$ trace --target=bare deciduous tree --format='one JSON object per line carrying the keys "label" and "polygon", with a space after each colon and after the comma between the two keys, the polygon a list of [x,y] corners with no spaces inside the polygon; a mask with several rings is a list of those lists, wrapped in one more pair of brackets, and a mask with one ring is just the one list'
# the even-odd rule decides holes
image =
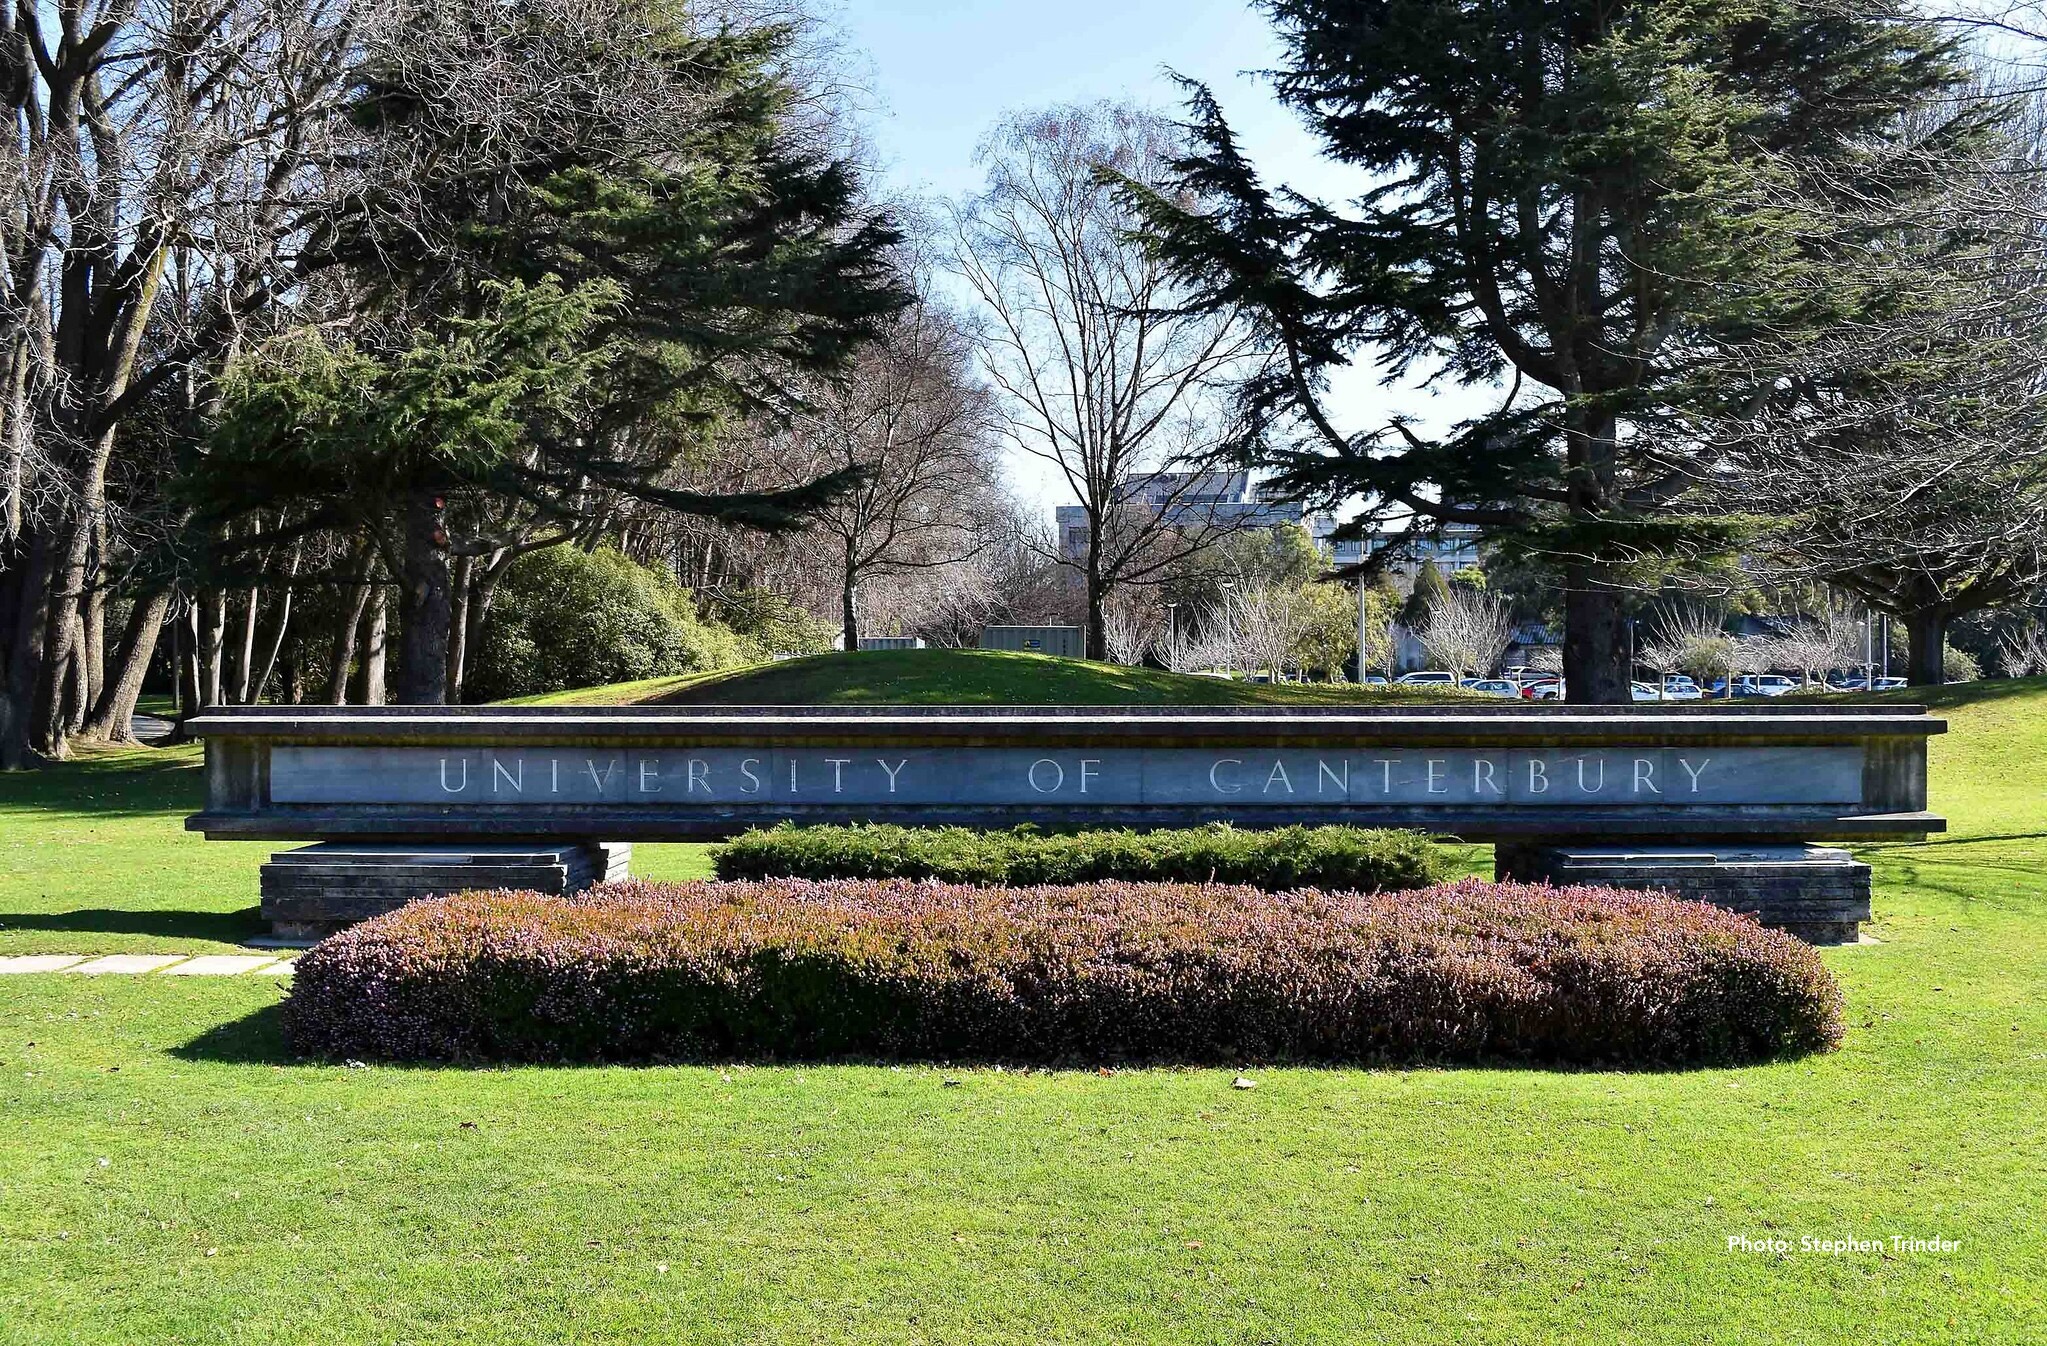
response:
{"label": "bare deciduous tree", "polygon": [[[319,211],[334,195],[336,115],[354,34],[347,0],[233,0],[197,7],[155,0],[64,0],[9,8],[0,30],[8,134],[0,145],[0,453],[0,765],[19,765],[31,750],[60,756],[78,715],[78,688],[126,697],[157,636],[155,623],[141,622],[118,675],[73,664],[104,663],[105,643],[86,623],[113,539],[108,483],[126,424],[153,397],[195,398],[204,369],[234,345],[242,328],[294,284],[323,244]],[[146,612],[166,603],[146,592]]]}
{"label": "bare deciduous tree", "polygon": [[1086,514],[1088,537],[1076,548],[1052,553],[1083,576],[1086,596],[1087,654],[1103,657],[1106,602],[1122,586],[1147,583],[1239,526],[1239,516],[1206,497],[1215,481],[1199,472],[1168,479],[1149,475],[1205,463],[1221,440],[1222,386],[1253,360],[1250,328],[1230,315],[1192,315],[1178,308],[1179,294],[1159,261],[1129,234],[1134,221],[1098,176],[1104,170],[1157,186],[1182,146],[1176,124],[1140,107],[1104,103],[1061,107],[1010,118],[981,147],[989,186],[955,213],[955,266],[986,312],[985,365],[1008,411],[1004,434],[1019,451],[1049,465]]}
{"label": "bare deciduous tree", "polygon": [[844,649],[859,649],[862,585],[874,577],[957,567],[986,546],[987,536],[973,525],[998,496],[1000,471],[989,421],[987,393],[973,380],[968,336],[955,315],[931,299],[926,285],[922,297],[893,321],[880,340],[862,349],[844,379],[821,387],[807,411],[777,441],[793,472],[815,475],[857,467],[867,474],[861,484],[818,509],[808,533],[831,539],[840,583],[840,612]]}
{"label": "bare deciduous tree", "polygon": [[1504,597],[1464,586],[1453,586],[1447,595],[1431,606],[1415,635],[1430,661],[1461,677],[1482,675],[1496,668],[1515,634],[1511,605]]}

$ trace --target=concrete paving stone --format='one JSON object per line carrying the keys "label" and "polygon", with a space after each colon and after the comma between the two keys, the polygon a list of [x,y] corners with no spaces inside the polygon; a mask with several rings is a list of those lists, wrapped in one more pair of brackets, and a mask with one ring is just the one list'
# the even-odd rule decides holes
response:
{"label": "concrete paving stone", "polygon": [[225,976],[252,972],[275,961],[268,955],[207,955],[193,958],[183,963],[164,969],[161,975]]}
{"label": "concrete paving stone", "polygon": [[21,956],[0,957],[0,974],[42,973],[59,971],[84,961],[81,955],[25,955]]}
{"label": "concrete paving stone", "polygon": [[151,972],[181,961],[187,956],[181,955],[131,955],[105,956],[69,969],[73,972],[85,974],[137,974]]}

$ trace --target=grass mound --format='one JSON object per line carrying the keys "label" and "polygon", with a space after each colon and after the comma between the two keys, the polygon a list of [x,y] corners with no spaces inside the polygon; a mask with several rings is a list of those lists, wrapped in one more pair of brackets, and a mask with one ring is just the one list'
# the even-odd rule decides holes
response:
{"label": "grass mound", "polygon": [[1027,1062],[1490,1061],[1667,1066],[1753,1061],[1832,1048],[1841,1038],[1842,994],[1816,954],[1798,941],[1716,908],[1642,893],[1469,881],[1401,895],[1266,893],[1244,887],[1114,883],[1064,887],[978,888],[907,881],[611,884],[571,901],[502,890],[419,902],[328,939],[301,959],[284,1015],[292,1047],[305,1055],[401,1060],[580,1061],[769,1057],[1010,1060]]}
{"label": "grass mound", "polygon": [[894,825],[782,826],[748,832],[718,849],[713,860],[718,878],[731,880],[797,878],[937,879],[945,882],[1018,886],[1117,880],[1238,884],[1275,891],[1306,887],[1345,891],[1416,889],[1450,878],[1449,860],[1426,833],[1410,830],[1293,826],[1264,831],[1246,831],[1220,825],[1139,833],[1125,829],[1047,835],[1028,827],[992,832],[963,827],[907,827]]}
{"label": "grass mound", "polygon": [[1349,684],[1266,684],[1018,652],[960,649],[931,649],[824,654],[713,673],[614,685],[521,699],[507,704],[576,705],[659,704],[738,704],[1233,705],[1260,704],[1425,703],[1472,699],[1476,694],[1438,688],[1390,687],[1362,688]]}

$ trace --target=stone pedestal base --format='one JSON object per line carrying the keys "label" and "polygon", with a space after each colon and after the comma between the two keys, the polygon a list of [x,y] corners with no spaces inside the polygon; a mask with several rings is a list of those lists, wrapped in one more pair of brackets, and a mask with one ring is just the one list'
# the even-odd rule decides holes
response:
{"label": "stone pedestal base", "polygon": [[622,843],[566,842],[562,843],[437,845],[322,843],[275,854],[260,870],[261,913],[280,939],[313,940],[421,897],[471,890],[517,888],[557,895],[579,891],[597,882],[627,878],[631,847]]}
{"label": "stone pedestal base", "polygon": [[1496,871],[1501,878],[1659,890],[1681,898],[1703,901],[1756,916],[1761,922],[1816,944],[1856,943],[1861,923],[1871,918],[1871,869],[1841,849],[1806,845],[1727,846],[1572,846],[1502,845],[1497,848]]}

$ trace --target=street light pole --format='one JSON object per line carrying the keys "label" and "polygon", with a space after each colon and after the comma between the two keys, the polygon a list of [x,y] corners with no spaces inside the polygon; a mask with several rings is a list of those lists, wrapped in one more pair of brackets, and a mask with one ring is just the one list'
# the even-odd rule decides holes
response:
{"label": "street light pole", "polygon": [[1356,681],[1360,687],[1366,684],[1365,652],[1367,647],[1367,598],[1365,577],[1362,572],[1358,575]]}
{"label": "street light pole", "polygon": [[1171,672],[1181,672],[1179,653],[1177,621],[1177,603],[1167,603],[1169,618],[1169,658],[1171,662]]}

